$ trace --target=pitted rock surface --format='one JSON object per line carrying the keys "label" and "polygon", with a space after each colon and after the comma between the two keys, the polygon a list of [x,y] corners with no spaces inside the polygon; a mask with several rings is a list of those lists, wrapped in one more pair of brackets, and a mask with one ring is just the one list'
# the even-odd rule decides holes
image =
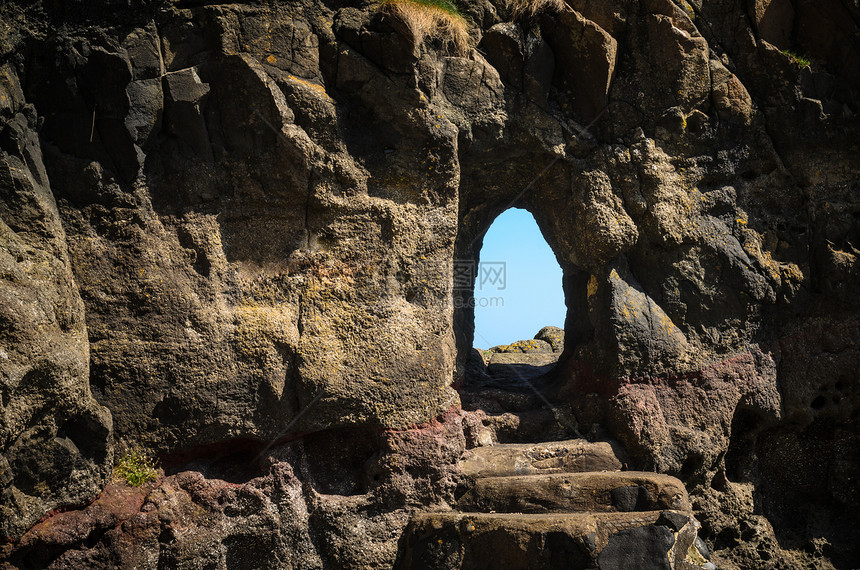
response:
{"label": "pitted rock surface", "polygon": [[[168,473],[162,497],[109,532],[99,517],[85,517],[74,541],[40,547],[54,567],[235,565],[345,568],[392,567],[412,512],[455,503],[457,462],[467,445],[558,440],[618,441],[628,466],[682,479],[716,561],[728,568],[858,567],[860,433],[857,429],[860,301],[860,49],[857,2],[569,0],[567,7],[515,18],[507,1],[463,0],[459,7],[472,23],[469,51],[455,55],[432,37],[417,45],[405,25],[368,3],[320,0],[171,3],[163,0],[67,2],[9,0],[0,5],[0,555],[22,568],[35,550],[21,543],[29,528],[84,509],[105,487],[116,453],[137,445],[162,458]],[[512,205],[530,210],[563,269],[566,314],[563,345],[543,335],[544,363],[506,363],[507,378],[471,358],[474,293],[454,268],[478,261],[483,236],[495,217]],[[244,489],[232,510],[207,499],[200,513],[177,478],[184,472]],[[622,564],[629,543],[646,536],[663,545],[665,531],[650,529],[610,540],[597,564]],[[246,533],[230,519],[265,505]],[[281,446],[298,442],[303,453],[279,455]],[[272,474],[290,468],[296,481]]]}

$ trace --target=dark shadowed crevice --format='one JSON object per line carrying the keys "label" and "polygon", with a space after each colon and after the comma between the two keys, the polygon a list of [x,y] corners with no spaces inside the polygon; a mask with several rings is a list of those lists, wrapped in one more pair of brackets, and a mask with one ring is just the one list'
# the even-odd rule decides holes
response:
{"label": "dark shadowed crevice", "polygon": [[760,414],[753,410],[739,405],[732,420],[730,442],[725,458],[726,475],[729,480],[734,482],[753,483],[757,482],[756,464],[757,466],[756,445],[758,436],[764,425],[764,421]]}
{"label": "dark shadowed crevice", "polygon": [[762,432],[756,447],[760,482],[756,489],[756,502],[775,529],[775,536],[782,548],[810,548],[810,536],[821,537],[825,555],[830,557],[836,568],[856,568],[860,562],[860,546],[856,540],[857,530],[853,515],[860,506],[860,493],[855,482],[860,472],[857,461],[860,437],[854,429],[840,426],[833,416],[821,414],[800,431],[795,427],[776,427]]}
{"label": "dark shadowed crevice", "polygon": [[160,462],[166,474],[170,475],[191,470],[198,471],[208,478],[214,478],[237,484],[242,484],[254,478],[264,475],[266,471],[256,457],[264,447],[265,443],[260,441],[248,438],[239,438],[221,442],[184,448],[160,456]]}
{"label": "dark shadowed crevice", "polygon": [[268,473],[270,455],[289,454],[295,449],[302,448],[308,451],[301,460],[304,470],[316,489],[326,494],[348,496],[365,493],[375,482],[372,477],[379,470],[374,461],[380,450],[380,432],[377,427],[361,428],[352,426],[284,437],[270,445],[260,439],[238,438],[210,444],[186,447],[160,456],[160,463],[167,475],[173,475],[186,471],[197,471],[209,479],[218,479],[235,484],[242,484]]}

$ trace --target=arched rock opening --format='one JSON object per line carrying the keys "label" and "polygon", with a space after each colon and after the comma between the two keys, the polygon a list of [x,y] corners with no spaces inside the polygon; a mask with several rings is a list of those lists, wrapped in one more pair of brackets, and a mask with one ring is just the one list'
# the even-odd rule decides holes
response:
{"label": "arched rock opening", "polygon": [[[594,340],[595,328],[589,311],[587,295],[590,274],[572,261],[573,256],[556,218],[550,214],[552,207],[547,208],[546,198],[552,184],[569,186],[570,182],[562,167],[549,176],[547,180],[523,180],[524,186],[537,181],[535,192],[527,197],[511,199],[510,193],[517,190],[516,186],[502,192],[486,193],[486,183],[473,186],[485,190],[477,193],[466,191],[462,193],[457,236],[454,253],[455,275],[454,292],[454,326],[457,354],[456,385],[461,386],[467,375],[475,372],[470,360],[477,354],[473,349],[475,334],[476,282],[482,262],[481,253],[487,232],[498,217],[511,208],[522,208],[533,216],[543,238],[549,246],[562,269],[562,284],[565,308],[564,326],[565,340],[562,354],[536,360],[535,370],[530,370],[525,376],[543,376],[541,385],[555,391],[570,379],[569,374],[554,374],[556,370],[562,371],[571,368],[570,364],[578,360],[575,354],[582,354],[583,348]],[[457,265],[475,270],[457,273]],[[552,360],[554,366],[539,366],[544,360]],[[479,202],[474,194],[478,194],[487,201]],[[558,284],[544,284],[549,288]],[[519,340],[512,338],[507,342]]]}
{"label": "arched rock opening", "polygon": [[[478,264],[475,268],[476,279],[474,300],[475,320],[474,348],[479,349],[501,348],[517,341],[530,341],[530,345],[519,343],[509,349],[559,352],[564,345],[560,329],[563,325],[566,312],[562,288],[562,272],[554,253],[545,240],[531,214],[525,210],[513,206],[496,218],[484,236]],[[554,333],[558,340],[535,342],[535,333],[545,327],[559,330]]]}

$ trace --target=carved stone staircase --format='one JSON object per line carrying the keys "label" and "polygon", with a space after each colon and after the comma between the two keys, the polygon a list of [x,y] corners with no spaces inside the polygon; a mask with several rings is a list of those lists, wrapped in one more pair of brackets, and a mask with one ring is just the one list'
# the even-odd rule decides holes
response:
{"label": "carved stone staircase", "polygon": [[[698,522],[693,518],[689,499],[682,482],[673,477],[657,473],[628,471],[610,442],[569,439],[539,443],[504,443],[477,447],[466,452],[459,465],[466,482],[452,511],[415,514],[406,531],[398,567],[405,570],[436,569],[517,569],[686,570],[714,570],[696,546]],[[559,410],[548,407],[534,388],[547,366],[530,355],[505,356],[500,370],[474,369],[469,383],[461,390],[465,409],[489,409],[488,423],[497,425],[504,414],[514,415],[514,423],[526,421],[558,425]],[[526,432],[508,429],[509,437],[516,438]]]}
{"label": "carved stone staircase", "polygon": [[406,533],[405,553],[399,568],[410,569],[533,569],[568,568],[693,570],[713,567],[695,550],[697,523],[692,516],[688,497],[682,482],[670,476],[645,472],[620,471],[621,465],[608,443],[573,440],[536,444],[505,444],[471,449],[459,464],[472,485],[459,499],[454,511],[415,514]]}

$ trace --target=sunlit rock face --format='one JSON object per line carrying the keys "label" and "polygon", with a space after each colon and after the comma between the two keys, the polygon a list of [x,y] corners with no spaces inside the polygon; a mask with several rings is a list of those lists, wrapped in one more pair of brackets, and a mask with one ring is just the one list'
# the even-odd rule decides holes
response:
{"label": "sunlit rock face", "polygon": [[106,480],[112,455],[111,413],[93,398],[88,381],[89,355],[85,311],[72,269],[67,240],[46,173],[36,127],[36,112],[26,103],[16,72],[7,64],[0,68],[0,112],[3,116],[0,185],[0,377],[0,523],[0,536],[18,536],[57,504],[77,504],[96,496]]}
{"label": "sunlit rock face", "polygon": [[[0,422],[0,534],[15,542],[49,510],[79,506],[96,497],[110,472],[114,451],[137,443],[162,456],[169,472],[197,472],[159,483],[158,498],[104,500],[123,516],[100,518],[89,511],[80,537],[46,539],[58,567],[122,560],[124,564],[180,566],[206,550],[215,563],[233,567],[244,543],[262,559],[274,551],[282,567],[391,567],[411,510],[449,504],[457,493],[456,461],[463,449],[508,437],[540,439],[551,434],[482,408],[458,412],[473,339],[469,292],[454,287],[456,263],[476,261],[483,235],[496,215],[514,205],[531,211],[563,269],[567,308],[563,350],[539,397],[509,400],[559,406],[581,432],[615,437],[633,465],[677,476],[686,483],[704,536],[728,564],[761,568],[794,562],[782,548],[805,548],[841,567],[857,566],[856,529],[860,391],[857,384],[860,220],[860,49],[857,5],[843,2],[570,1],[567,9],[515,19],[503,2],[467,0],[460,7],[472,23],[469,52],[456,55],[431,37],[416,45],[404,24],[364,3],[309,1],[265,3],[7,3],[0,7]],[[243,535],[226,518],[245,501],[222,486],[240,484],[267,515]],[[143,515],[196,499],[220,522],[207,526],[186,512],[160,518]],[[40,544],[31,536],[0,551],[23,568]],[[178,525],[200,533],[200,542],[162,551]],[[142,532],[104,530],[133,519]]]}

